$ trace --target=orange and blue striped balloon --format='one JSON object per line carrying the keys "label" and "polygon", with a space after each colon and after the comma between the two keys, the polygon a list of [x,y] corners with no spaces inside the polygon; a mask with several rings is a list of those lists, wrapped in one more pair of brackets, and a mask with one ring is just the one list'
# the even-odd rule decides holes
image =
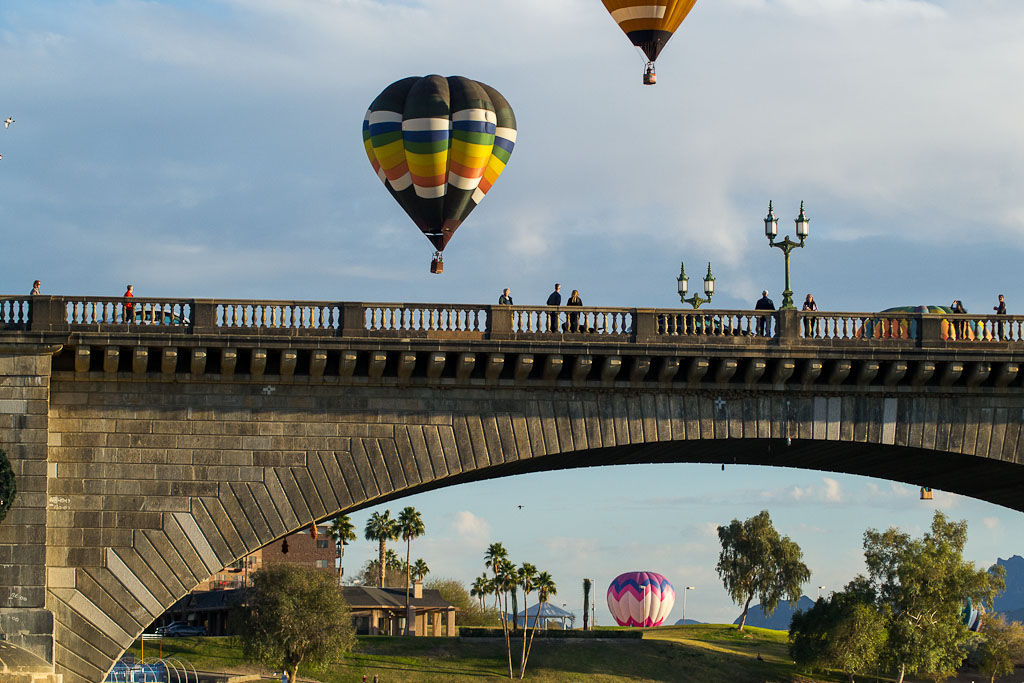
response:
{"label": "orange and blue striped balloon", "polygon": [[634,45],[642,49],[651,62],[655,61],[667,42],[695,5],[697,0],[602,0],[612,17]]}
{"label": "orange and blue striped balloon", "polygon": [[363,122],[363,138],[366,153],[374,170],[393,196],[438,251],[443,251],[456,230],[491,188],[506,166],[516,141],[516,121],[510,105],[498,91],[485,84],[462,77],[430,75],[402,79],[386,87],[370,105]]}

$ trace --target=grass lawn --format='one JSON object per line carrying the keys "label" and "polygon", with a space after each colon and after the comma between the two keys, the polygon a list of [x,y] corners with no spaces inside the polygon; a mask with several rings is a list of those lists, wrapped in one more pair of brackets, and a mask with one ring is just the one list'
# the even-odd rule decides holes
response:
{"label": "grass lawn", "polygon": [[[749,627],[742,633],[727,625],[690,625],[645,630],[644,640],[535,640],[528,664],[527,679],[543,683],[585,681],[599,683],[617,681],[673,681],[701,683],[727,681],[736,683],[842,681],[843,676],[809,678],[796,672],[786,653],[786,633]],[[376,673],[382,683],[398,681],[423,682],[465,682],[508,680],[504,643],[499,639],[410,638],[375,636],[360,636],[356,650],[328,672],[299,671],[301,676],[329,683],[360,681],[364,673],[370,681]],[[171,638],[163,640],[163,655],[189,661],[198,670],[225,672],[258,672],[262,669],[245,664],[229,638]],[[146,658],[157,656],[160,648],[154,643],[146,643]],[[513,654],[513,666],[518,680],[518,649]],[[131,651],[138,657],[138,647]]]}

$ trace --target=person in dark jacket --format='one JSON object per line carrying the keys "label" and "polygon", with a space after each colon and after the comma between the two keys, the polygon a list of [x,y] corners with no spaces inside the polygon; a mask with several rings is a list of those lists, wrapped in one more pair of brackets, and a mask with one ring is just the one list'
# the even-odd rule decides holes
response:
{"label": "person in dark jacket", "polygon": [[[993,308],[997,315],[1005,316],[1007,312],[1005,303],[1004,294],[998,294],[998,305]],[[1004,322],[1000,321],[998,324],[998,339],[1001,340],[1004,338],[1005,326]]]}
{"label": "person in dark jacket", "polygon": [[[580,313],[576,312],[568,313],[568,323],[570,332],[575,332],[579,331],[579,321]],[[583,303],[578,291],[574,289],[566,303],[567,306],[582,307]]]}
{"label": "person in dark jacket", "polygon": [[[554,290],[549,296],[545,305],[552,306],[560,306],[561,304],[560,284],[556,283],[554,286]],[[558,330],[559,313],[555,311],[549,314],[549,323],[548,332],[557,332]]]}
{"label": "person in dark jacket", "polygon": [[[774,303],[768,296],[767,290],[763,290],[761,299],[758,300],[755,305],[755,310],[769,310],[774,311],[775,307]],[[769,336],[770,332],[770,316],[759,316],[758,321],[758,334],[761,336]]]}
{"label": "person in dark jacket", "polygon": [[498,305],[514,305],[510,292],[510,288],[505,288],[502,293],[498,300]]}
{"label": "person in dark jacket", "polygon": [[[804,329],[806,337],[816,337],[818,332],[818,318],[808,316],[804,318]],[[802,306],[802,311],[811,311],[815,312],[819,310],[812,294],[808,293]]]}
{"label": "person in dark jacket", "polygon": [[[957,321],[955,324],[956,336],[958,340],[962,340],[966,339],[967,333],[967,323],[963,321]],[[953,301],[951,308],[951,312],[955,314],[966,314],[967,310],[963,305],[961,300],[958,299]]]}

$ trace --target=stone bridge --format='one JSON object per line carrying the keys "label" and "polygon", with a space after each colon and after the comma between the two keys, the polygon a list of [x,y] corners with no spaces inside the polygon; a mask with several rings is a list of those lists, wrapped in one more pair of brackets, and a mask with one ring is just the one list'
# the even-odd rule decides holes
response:
{"label": "stone bridge", "polygon": [[67,682],[100,681],[123,651],[164,610],[206,577],[251,551],[315,521],[427,489],[531,471],[638,462],[749,463],[868,475],[952,491],[1024,510],[1022,452],[1024,441],[1024,317],[586,308],[510,307],[478,305],[147,299],[88,297],[0,297],[0,444],[12,462],[20,493],[0,530],[0,626],[8,643],[34,654]]}

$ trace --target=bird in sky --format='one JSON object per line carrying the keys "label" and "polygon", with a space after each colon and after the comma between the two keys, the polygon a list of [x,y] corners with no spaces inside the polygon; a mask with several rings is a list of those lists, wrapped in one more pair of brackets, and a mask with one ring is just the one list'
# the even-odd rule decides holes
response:
{"label": "bird in sky", "polygon": [[16,121],[10,116],[8,116],[4,122],[4,126],[6,130],[10,125]]}
{"label": "bird in sky", "polygon": [[519,505],[517,506],[519,510],[522,510],[524,506],[523,505]]}

